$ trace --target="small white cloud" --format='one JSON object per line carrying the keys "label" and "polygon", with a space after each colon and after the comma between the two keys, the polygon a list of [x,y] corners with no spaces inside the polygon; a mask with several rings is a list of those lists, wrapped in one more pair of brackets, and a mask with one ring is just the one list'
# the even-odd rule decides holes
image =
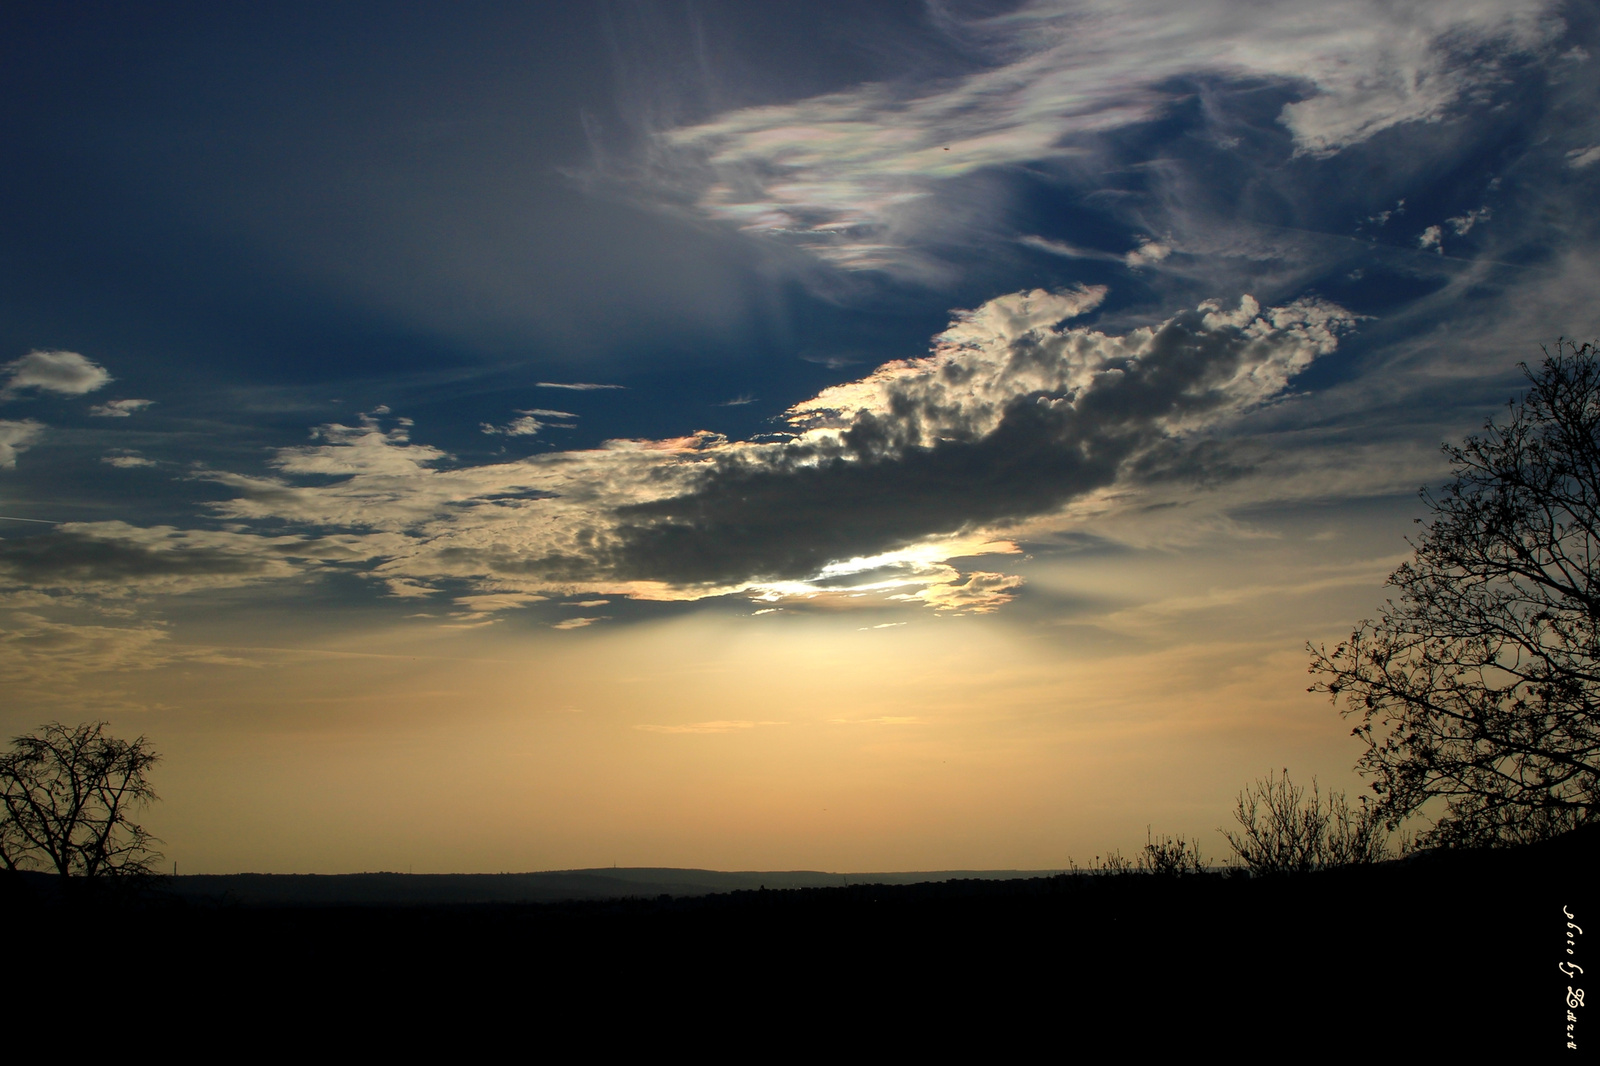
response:
{"label": "small white cloud", "polygon": [[560,630],[567,630],[586,627],[604,619],[604,615],[600,617],[576,617],[554,624],[553,628]]}
{"label": "small white cloud", "polygon": [[1585,147],[1567,152],[1566,157],[1568,166],[1577,169],[1585,168],[1600,160],[1600,145]]}
{"label": "small white cloud", "polygon": [[42,433],[45,427],[42,423],[31,419],[19,421],[0,420],[0,469],[8,469],[15,468],[18,455],[32,445]]}
{"label": "small white cloud", "polygon": [[112,380],[108,372],[102,367],[78,353],[69,351],[40,351],[36,350],[5,365],[4,370],[8,378],[0,396],[10,394],[22,389],[29,388],[69,395],[80,395],[96,390]]}
{"label": "small white cloud", "polygon": [[102,417],[130,417],[134,411],[138,411],[153,405],[155,401],[147,399],[123,399],[111,401],[92,407],[90,411],[91,415]]}
{"label": "small white cloud", "polygon": [[335,423],[325,424],[313,430],[311,436],[324,444],[280,450],[272,465],[290,474],[315,474],[341,476],[366,475],[400,477],[419,474],[435,463],[448,458],[448,454],[430,446],[410,444],[407,426],[385,432],[370,415],[359,415],[360,425],[353,427]]}
{"label": "small white cloud", "polygon": [[541,421],[541,418],[575,418],[580,417],[574,413],[542,409],[517,410],[519,417],[502,426],[496,426],[490,423],[480,423],[480,428],[483,433],[493,435],[520,436],[533,436],[545,428],[573,429],[575,425]]}
{"label": "small white cloud", "polygon": [[502,426],[498,426],[488,423],[480,423],[480,429],[483,433],[491,435],[522,436],[535,436],[546,424],[531,416],[522,416]]}
{"label": "small white cloud", "polygon": [[1405,213],[1405,202],[1404,198],[1398,200],[1393,208],[1381,211],[1366,218],[1363,224],[1371,224],[1378,228],[1385,226],[1391,218]]}
{"label": "small white cloud", "polygon": [[1172,248],[1168,245],[1152,240],[1146,240],[1137,248],[1126,255],[1123,260],[1129,268],[1137,268],[1157,263],[1167,258],[1172,253]]}
{"label": "small white cloud", "polygon": [[716,406],[730,407],[747,405],[755,402],[756,398],[750,394],[744,394],[717,404]]}
{"label": "small white cloud", "polygon": [[441,590],[404,578],[387,578],[384,582],[391,596],[403,598],[416,598],[425,597],[435,594]]}
{"label": "small white cloud", "polygon": [[158,465],[156,461],[133,453],[102,456],[101,461],[118,468],[125,469],[154,467]]}
{"label": "small white cloud", "polygon": [[1457,235],[1465,235],[1479,222],[1487,221],[1491,216],[1491,212],[1487,205],[1458,216],[1445,220],[1452,228]]}
{"label": "small white cloud", "polygon": [[582,608],[590,608],[608,605],[611,601],[607,599],[592,599],[564,604],[563,606]]}
{"label": "small white cloud", "polygon": [[535,387],[563,389],[578,391],[586,391],[616,389],[623,389],[627,387],[613,384],[581,383],[571,383],[537,382]]}
{"label": "small white cloud", "polygon": [[1418,246],[1424,250],[1432,249],[1437,253],[1442,255],[1442,231],[1440,226],[1434,225],[1426,228],[1418,239]]}

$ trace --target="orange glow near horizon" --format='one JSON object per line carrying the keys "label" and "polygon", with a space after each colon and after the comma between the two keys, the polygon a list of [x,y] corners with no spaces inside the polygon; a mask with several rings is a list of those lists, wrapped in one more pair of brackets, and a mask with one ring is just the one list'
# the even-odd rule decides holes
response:
{"label": "orange glow near horizon", "polygon": [[[118,733],[145,732],[165,758],[154,777],[163,798],[147,819],[186,872],[515,871],[611,866],[863,870],[994,868],[1049,869],[1143,843],[1145,828],[1198,835],[1214,851],[1240,785],[1286,762],[1331,784],[1355,788],[1347,730],[1323,700],[1305,694],[1302,627],[1317,586],[1304,595],[1183,596],[1102,612],[1095,625],[1038,627],[1003,614],[955,616],[904,608],[886,625],[872,612],[687,617],[566,632],[424,626],[342,627],[337,633],[261,634],[250,665],[195,663],[115,676],[114,690],[129,709],[110,716]],[[1137,600],[1174,583],[1157,568],[1138,580],[1101,574]],[[1317,639],[1338,639],[1342,625],[1322,620]],[[1261,555],[1244,550],[1235,562],[1261,569]],[[1369,599],[1370,585],[1353,583],[1347,599]],[[1214,626],[1217,610],[1235,612],[1227,627]]]}

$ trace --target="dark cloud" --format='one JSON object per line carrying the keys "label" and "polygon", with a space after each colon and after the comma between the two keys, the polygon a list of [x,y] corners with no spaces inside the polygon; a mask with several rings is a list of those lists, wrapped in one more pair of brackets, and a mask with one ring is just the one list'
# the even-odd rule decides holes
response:
{"label": "dark cloud", "polygon": [[805,446],[772,469],[733,467],[718,472],[696,493],[624,508],[616,534],[620,543],[613,561],[620,577],[689,583],[808,577],[832,561],[880,553],[929,535],[1041,513],[1114,480],[1119,466],[1144,440],[1149,427],[1127,426],[1093,434],[1082,421],[1024,396],[1009,406],[998,429],[983,439],[896,450],[892,443],[898,425],[865,413],[847,436],[847,453],[819,459]]}
{"label": "dark cloud", "polygon": [[[1143,476],[1208,478],[1206,449],[1173,447],[1186,429],[1266,398],[1266,367],[1293,368],[1296,351],[1309,361],[1305,334],[1267,330],[1252,305],[1229,317],[1207,307],[1179,315],[1140,338],[1028,330],[998,351],[887,377],[880,402],[854,412],[837,437],[799,440],[777,449],[715,458],[712,473],[689,493],[620,508],[609,562],[620,578],[711,584],[808,577],[832,561],[881,554],[933,535],[1000,525],[1054,511],[1076,498],[1113,484],[1143,459]],[[982,393],[983,358],[997,356],[1007,379],[1060,382],[1060,386],[1019,392],[993,404],[954,403]]]}
{"label": "dark cloud", "polygon": [[38,535],[0,540],[0,573],[11,580],[29,585],[50,586],[136,582],[153,578],[262,574],[272,569],[272,560],[204,545],[167,546],[163,541],[103,536],[82,530],[64,529]]}

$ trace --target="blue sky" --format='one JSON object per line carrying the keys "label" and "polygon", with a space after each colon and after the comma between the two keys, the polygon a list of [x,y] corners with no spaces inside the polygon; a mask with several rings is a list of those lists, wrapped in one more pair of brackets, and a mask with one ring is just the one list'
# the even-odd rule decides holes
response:
{"label": "blue sky", "polygon": [[[333,807],[322,845],[292,843],[291,773],[366,774],[403,823],[397,788],[437,739],[505,751],[501,729],[532,730],[545,757],[608,769],[517,791],[519,852],[424,835],[405,847],[444,867],[577,865],[619,850],[662,864],[1046,865],[1071,845],[1087,855],[1151,819],[1210,833],[1245,780],[1288,761],[1331,777],[1354,762],[1336,713],[1303,700],[1304,642],[1335,638],[1378,604],[1425,485],[1445,473],[1437,443],[1469,433],[1509,397],[1541,344],[1596,336],[1597,12],[1594,5],[1486,0],[1441,5],[1049,2],[928,3],[277,4],[261,7],[12,4],[0,18],[6,169],[0,175],[0,667],[13,678],[12,732],[70,712],[150,734],[171,751],[167,836],[205,867],[345,868],[386,806]],[[819,639],[872,685],[773,712]],[[661,794],[613,803],[624,749],[731,739],[750,750],[658,752]],[[977,761],[959,790],[983,817],[958,833],[929,796],[933,750]],[[1079,794],[1058,783],[1125,748],[1184,771],[1164,793],[1132,769]],[[814,750],[749,822],[717,813],[749,802],[745,767]],[[961,700],[928,702],[928,659],[990,647]],[[607,684],[642,661],[673,710],[620,694],[546,697],[546,689]],[[821,781],[859,793],[849,830],[809,827],[800,813]],[[431,705],[398,663],[445,642],[453,678]],[[202,810],[249,810],[260,835],[231,851]],[[1101,735],[1071,708],[1118,704],[1143,725]],[[704,690],[673,671],[696,654],[742,682]],[[537,661],[540,680],[481,691],[501,663]],[[221,760],[239,785],[227,802],[191,767]],[[1228,718],[1221,672],[1250,688],[1246,719]],[[997,800],[986,781],[1033,774],[1037,787]],[[1025,818],[1039,828],[1009,850],[992,843]],[[327,730],[349,740],[348,763],[325,762]],[[259,746],[285,752],[276,770],[249,771]],[[334,680],[309,661],[336,653],[348,670]],[[844,720],[897,739],[827,733]],[[416,703],[400,726],[370,707]],[[462,700],[507,709],[459,720]],[[592,725],[564,735],[575,705]]]}

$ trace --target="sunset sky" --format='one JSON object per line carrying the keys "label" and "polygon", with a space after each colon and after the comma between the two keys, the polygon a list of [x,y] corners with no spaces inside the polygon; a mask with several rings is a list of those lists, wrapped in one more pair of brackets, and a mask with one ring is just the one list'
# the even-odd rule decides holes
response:
{"label": "sunset sky", "polygon": [[1194,835],[1219,859],[1236,792],[1273,770],[1356,791],[1359,745],[1326,697],[1307,693],[1307,642],[1332,644],[1377,610],[1447,464],[1439,451],[1501,409],[1544,346],[1600,333],[1600,9],[1593,3],[1160,0],[461,3],[65,4],[21,0],[0,11],[0,594],[0,733],[100,718],[163,753],[146,823],[185,872],[516,871],[613,865],[840,871],[1060,867],[1167,832]]}

